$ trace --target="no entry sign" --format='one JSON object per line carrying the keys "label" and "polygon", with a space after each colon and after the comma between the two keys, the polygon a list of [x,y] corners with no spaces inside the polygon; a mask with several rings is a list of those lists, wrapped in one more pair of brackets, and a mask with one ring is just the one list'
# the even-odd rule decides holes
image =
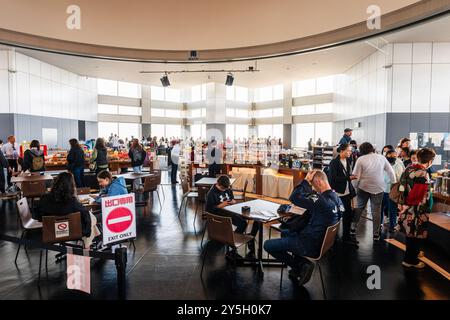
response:
{"label": "no entry sign", "polygon": [[116,196],[102,198],[102,211],[103,233],[103,244],[108,244],[122,241],[136,237],[135,201],[134,194]]}

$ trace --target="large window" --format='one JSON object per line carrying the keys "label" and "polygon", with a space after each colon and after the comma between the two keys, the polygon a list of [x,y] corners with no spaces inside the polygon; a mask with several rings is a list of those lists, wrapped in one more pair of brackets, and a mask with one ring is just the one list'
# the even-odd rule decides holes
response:
{"label": "large window", "polygon": [[193,86],[191,89],[191,102],[206,100],[206,84],[202,84],[202,85]]}
{"label": "large window", "polygon": [[156,86],[151,86],[151,99],[154,100],[166,101],[175,102],[181,102],[181,90],[177,89],[167,88]]}
{"label": "large window", "polygon": [[331,103],[323,103],[325,104],[309,105],[305,105],[301,106],[293,107],[292,112],[293,115],[306,115],[315,114],[332,113],[333,108],[333,104]]}
{"label": "large window", "polygon": [[336,75],[331,76],[323,77],[315,79],[310,79],[301,81],[297,81],[293,82],[293,91],[292,93],[293,97],[307,96],[334,92],[334,82]]}
{"label": "large window", "polygon": [[139,84],[112,80],[102,79],[97,79],[98,94],[103,95],[120,96],[124,97],[137,98],[141,98],[141,85]]}
{"label": "large window", "polygon": [[202,138],[202,139],[206,139],[206,125],[204,124],[194,124],[190,126],[190,136],[195,139]]}
{"label": "large window", "polygon": [[249,116],[249,110],[237,108],[235,112],[235,117],[240,118],[248,118]]}
{"label": "large window", "polygon": [[272,138],[274,137],[283,139],[283,125],[281,124],[269,124],[265,125],[258,125],[257,128],[258,137],[261,138],[268,138],[269,136]]}
{"label": "large window", "polygon": [[308,142],[311,138],[314,143],[320,138],[323,143],[328,142],[331,146],[332,134],[332,122],[321,122],[319,123],[300,123],[294,125],[294,141],[293,145],[296,147],[301,147],[305,148],[308,147]]}
{"label": "large window", "polygon": [[141,138],[141,125],[137,123],[127,123],[105,122],[98,122],[98,131],[99,137],[102,137],[106,139],[112,134],[117,134],[120,138],[124,139],[126,138],[131,139],[131,137],[136,138]]}
{"label": "large window", "polygon": [[142,108],[140,107],[123,106],[111,105],[103,104],[99,104],[98,107],[98,113],[103,114],[113,114],[126,115],[130,115],[141,116],[142,114]]}
{"label": "large window", "polygon": [[230,138],[232,140],[239,139],[248,138],[249,134],[248,135],[249,130],[248,125],[241,125],[227,124],[226,127],[226,138]]}
{"label": "large window", "polygon": [[162,137],[170,139],[171,138],[181,138],[183,137],[182,132],[182,126],[180,125],[172,125],[156,124],[152,124],[151,127],[151,135],[152,137],[156,136],[158,139]]}
{"label": "large window", "polygon": [[283,109],[281,108],[276,108],[272,109],[264,109],[256,110],[254,113],[254,117],[257,118],[265,118],[278,117],[282,117],[283,115]]}
{"label": "large window", "polygon": [[164,117],[177,118],[181,118],[182,116],[182,112],[181,110],[173,109],[152,108],[151,108],[151,116],[154,117]]}
{"label": "large window", "polygon": [[198,118],[205,117],[206,115],[206,108],[198,108],[196,109],[192,109],[188,111],[188,117],[191,118]]}
{"label": "large window", "polygon": [[226,89],[226,99],[229,100],[239,101],[244,102],[248,102],[249,100],[248,88],[236,86],[227,86]]}
{"label": "large window", "polygon": [[255,89],[254,97],[254,101],[257,102],[261,102],[275,100],[279,100],[283,99],[283,85],[281,84],[277,85],[260,88]]}

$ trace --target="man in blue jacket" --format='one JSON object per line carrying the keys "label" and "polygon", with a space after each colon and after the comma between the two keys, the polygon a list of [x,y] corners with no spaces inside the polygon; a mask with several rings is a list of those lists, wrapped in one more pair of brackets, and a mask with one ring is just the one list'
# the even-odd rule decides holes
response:
{"label": "man in blue jacket", "polygon": [[352,139],[351,140],[352,133],[352,129],[348,128],[347,127],[344,131],[344,135],[343,136],[340,140],[338,144],[341,145],[346,143],[349,144]]}
{"label": "man in blue jacket", "polygon": [[315,170],[308,173],[306,177],[300,185],[296,187],[291,196],[290,200],[293,204],[307,210],[304,214],[310,215],[306,225],[299,230],[283,230],[279,239],[267,240],[264,244],[264,249],[275,258],[291,267],[290,276],[296,279],[300,286],[308,282],[312,274],[314,265],[308,262],[303,256],[315,257],[319,256],[323,240],[328,227],[338,222],[344,210],[343,204],[338,196],[331,188],[325,173],[319,170]]}

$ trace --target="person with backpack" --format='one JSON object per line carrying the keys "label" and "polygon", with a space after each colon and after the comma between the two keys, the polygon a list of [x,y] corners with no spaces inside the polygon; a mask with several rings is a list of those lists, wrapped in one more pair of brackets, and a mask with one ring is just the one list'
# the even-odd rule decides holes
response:
{"label": "person with backpack", "polygon": [[38,140],[32,140],[30,144],[30,149],[26,150],[24,153],[22,168],[23,171],[36,172],[41,172],[45,171],[45,159],[44,154],[42,150],[40,150],[40,144]]}
{"label": "person with backpack", "polygon": [[423,148],[417,152],[417,157],[418,163],[409,165],[405,170],[401,177],[398,187],[398,196],[397,201],[399,208],[398,230],[404,232],[406,236],[405,238],[406,250],[402,264],[404,267],[421,269],[425,267],[424,263],[420,261],[418,257],[423,240],[427,237],[427,230],[429,219],[428,215],[431,211],[432,203],[432,197],[430,181],[428,170],[431,167],[436,155],[435,151],[429,148]]}
{"label": "person with backpack", "polygon": [[96,141],[94,149],[92,156],[90,160],[90,167],[91,171],[95,171],[96,173],[97,174],[104,170],[107,170],[108,168],[107,149],[105,145],[105,142],[103,138],[98,138]]}
{"label": "person with backpack", "polygon": [[[133,170],[134,173],[142,173],[142,168],[147,154],[146,153],[142,146],[137,138],[132,139],[132,145],[130,149],[128,154],[131,160],[131,163]],[[135,179],[133,183],[133,187],[136,191],[142,183],[141,179]]]}

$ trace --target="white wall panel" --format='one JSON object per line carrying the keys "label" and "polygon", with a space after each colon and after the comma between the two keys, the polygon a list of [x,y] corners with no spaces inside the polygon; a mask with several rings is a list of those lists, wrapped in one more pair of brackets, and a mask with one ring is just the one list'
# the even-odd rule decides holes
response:
{"label": "white wall panel", "polygon": [[431,64],[414,64],[412,67],[412,79],[411,108],[411,112],[430,112],[430,102],[431,80]]}
{"label": "white wall panel", "polygon": [[431,104],[430,108],[431,112],[449,112],[450,96],[450,64],[432,64],[432,73],[431,96]]}
{"label": "white wall panel", "polygon": [[392,112],[410,112],[411,104],[411,74],[412,68],[411,64],[407,64],[403,65],[393,65],[393,80],[392,103]]}
{"label": "white wall panel", "polygon": [[450,43],[433,43],[433,55],[432,62],[435,63],[450,63]]}
{"label": "white wall panel", "polygon": [[22,54],[18,53],[16,53],[16,69],[18,72],[29,73],[29,58],[26,56]]}
{"label": "white wall panel", "polygon": [[52,66],[46,63],[42,62],[41,63],[41,77],[48,80],[51,80],[51,74]]}
{"label": "white wall panel", "polygon": [[400,64],[404,63],[408,64],[412,63],[412,44],[410,43],[396,43],[394,44],[393,57],[393,63],[396,64]]}
{"label": "white wall panel", "polygon": [[41,82],[41,78],[38,76],[31,74],[30,75],[30,114],[33,115],[40,116],[42,113],[42,101]]}
{"label": "white wall panel", "polygon": [[8,113],[10,112],[9,99],[9,75],[7,70],[1,70],[0,68],[0,113]]}
{"label": "white wall panel", "polygon": [[413,63],[426,63],[430,64],[432,59],[432,43],[414,43],[413,46]]}
{"label": "white wall panel", "polygon": [[40,61],[33,58],[29,58],[29,73],[32,75],[39,77],[41,77],[41,63]]}
{"label": "white wall panel", "polygon": [[30,112],[30,91],[29,74],[27,73],[22,72],[18,72],[16,73],[17,83],[17,112],[23,114],[29,114]]}
{"label": "white wall panel", "polygon": [[0,70],[7,69],[8,69],[8,55],[6,50],[0,50]]}

